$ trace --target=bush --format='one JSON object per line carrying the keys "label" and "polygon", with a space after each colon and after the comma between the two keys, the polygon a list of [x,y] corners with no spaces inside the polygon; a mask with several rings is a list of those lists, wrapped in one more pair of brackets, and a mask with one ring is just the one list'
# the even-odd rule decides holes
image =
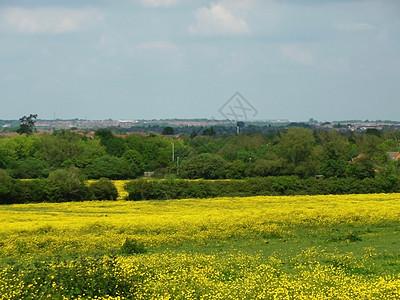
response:
{"label": "bush", "polygon": [[148,251],[147,250],[143,243],[140,242],[134,239],[128,238],[127,237],[124,243],[121,248],[121,249],[120,253],[129,255],[134,254],[146,253]]}
{"label": "bush", "polygon": [[45,161],[33,157],[29,157],[22,160],[12,160],[9,162],[8,169],[13,178],[24,178],[28,179],[39,178],[45,178],[49,175],[49,171],[50,165]]}
{"label": "bush", "polygon": [[51,173],[46,181],[47,185],[48,201],[53,202],[81,201],[89,198],[89,191],[88,187],[84,184],[84,179],[81,174],[79,169],[73,167],[68,169],[59,169]]}
{"label": "bush", "polygon": [[0,204],[6,204],[13,203],[11,202],[12,200],[11,193],[14,185],[14,181],[5,170],[1,169],[0,170]]}
{"label": "bush", "polygon": [[93,199],[98,200],[116,200],[118,196],[118,192],[117,189],[111,180],[103,177],[104,178],[101,178],[97,181],[91,183],[89,187],[89,189],[93,197]]}
{"label": "bush", "polygon": [[399,181],[385,180],[381,178],[367,178],[362,180],[358,180],[353,178],[337,178],[319,179],[313,178],[301,179],[296,176],[281,176],[279,177],[272,177],[250,178],[243,180],[185,180],[181,179],[159,180],[152,179],[148,180],[132,180],[126,184],[126,188],[129,194],[128,200],[151,200],[193,198],[227,197],[244,196],[269,195],[313,195],[363,193],[387,193],[399,191]]}
{"label": "bush", "polygon": [[228,166],[227,162],[220,156],[216,154],[203,153],[198,155],[183,162],[180,169],[181,173],[185,178],[196,179],[200,178],[209,179],[220,179],[226,177],[226,173]]}
{"label": "bush", "polygon": [[104,177],[117,180],[121,179],[125,179],[129,177],[129,173],[136,172],[130,169],[135,166],[130,166],[126,161],[120,158],[108,155],[104,155],[93,160],[93,163],[85,168],[85,171],[88,178],[94,179],[98,179]]}
{"label": "bush", "polygon": [[46,188],[46,180],[40,179],[36,179],[34,180],[16,180],[14,186],[12,193],[12,203],[32,203],[32,202],[36,203],[46,201],[48,196]]}

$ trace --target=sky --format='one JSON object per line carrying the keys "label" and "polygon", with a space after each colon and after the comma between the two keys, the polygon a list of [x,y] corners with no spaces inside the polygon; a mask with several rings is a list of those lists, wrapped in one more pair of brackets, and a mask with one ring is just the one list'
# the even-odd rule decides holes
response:
{"label": "sky", "polygon": [[[0,0],[0,119],[16,119],[34,112],[41,119],[96,119],[133,120],[137,119],[196,118],[224,119],[237,117],[241,120],[288,119],[294,121],[308,121],[309,117],[321,121],[346,120],[400,120],[400,1],[394,0],[189,0]],[[242,112],[230,113],[239,108]]]}

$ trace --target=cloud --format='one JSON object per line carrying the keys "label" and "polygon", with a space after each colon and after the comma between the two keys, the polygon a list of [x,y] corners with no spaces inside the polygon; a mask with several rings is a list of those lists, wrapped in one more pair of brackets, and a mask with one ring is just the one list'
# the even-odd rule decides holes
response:
{"label": "cloud", "polygon": [[236,16],[220,2],[221,3],[215,4],[211,4],[210,8],[203,7],[203,8],[197,10],[196,15],[196,20],[197,22],[195,26],[190,26],[188,31],[192,34],[207,35],[238,35],[249,34],[250,30],[248,25],[245,20],[238,16]]}
{"label": "cloud", "polygon": [[343,31],[361,31],[372,30],[376,29],[376,27],[372,25],[365,23],[356,23],[351,22],[347,23],[337,23],[333,25],[333,28]]}
{"label": "cloud", "polygon": [[6,8],[0,11],[0,29],[5,30],[17,31],[17,32],[30,34],[45,33],[50,33],[57,34],[70,32],[74,32],[86,29],[101,21],[103,17],[102,14],[92,9],[84,9],[80,10],[74,9],[46,8],[31,9],[13,8]]}
{"label": "cloud", "polygon": [[168,6],[172,6],[177,4],[181,1],[179,0],[140,0],[141,4],[146,6],[155,7],[160,7],[164,6],[164,7]]}
{"label": "cloud", "polygon": [[256,0],[220,0],[220,4],[221,4],[225,7],[229,7],[230,9],[237,10],[247,10],[254,9],[256,6],[258,1]]}
{"label": "cloud", "polygon": [[295,45],[286,45],[281,47],[281,53],[283,58],[290,61],[303,65],[311,65],[314,63],[314,59],[312,55],[309,50],[305,49],[301,49],[299,46]]}
{"label": "cloud", "polygon": [[142,50],[154,50],[169,51],[178,50],[178,46],[170,42],[162,41],[160,41],[158,42],[142,43],[137,46],[137,49]]}

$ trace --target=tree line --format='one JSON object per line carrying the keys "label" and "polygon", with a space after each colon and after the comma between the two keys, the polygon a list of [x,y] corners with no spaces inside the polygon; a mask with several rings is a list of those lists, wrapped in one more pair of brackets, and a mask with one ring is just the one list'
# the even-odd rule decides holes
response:
{"label": "tree line", "polygon": [[399,162],[395,161],[392,153],[399,151],[400,131],[381,132],[373,130],[363,133],[341,133],[334,131],[318,131],[297,127],[288,129],[264,135],[259,134],[241,135],[203,135],[193,136],[185,135],[177,139],[162,135],[146,134],[132,134],[121,137],[106,129],[97,130],[93,139],[69,130],[55,130],[53,134],[23,135],[0,139],[0,168],[5,170],[12,178],[46,178],[53,172],[59,169],[76,168],[88,179],[97,179],[103,177],[111,179],[133,179],[143,176],[144,172],[154,172],[154,176],[162,178],[170,174],[180,178],[197,179],[241,179],[250,177],[287,176],[295,175],[302,179],[316,176],[361,179],[378,177],[393,180],[399,176]]}

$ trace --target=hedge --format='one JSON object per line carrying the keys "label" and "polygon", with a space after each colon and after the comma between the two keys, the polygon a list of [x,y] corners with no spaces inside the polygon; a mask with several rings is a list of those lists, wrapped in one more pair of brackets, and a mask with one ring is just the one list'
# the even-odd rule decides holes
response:
{"label": "hedge", "polygon": [[371,178],[360,180],[352,178],[333,178],[319,179],[315,178],[301,179],[296,176],[283,176],[277,177],[250,178],[241,180],[195,180],[173,179],[166,180],[148,179],[139,179],[130,181],[126,184],[126,188],[129,194],[128,200],[159,200],[172,199],[195,198],[227,197],[244,196],[269,195],[314,195],[337,194],[391,193],[392,192],[400,192],[400,185],[399,180],[395,179]]}

